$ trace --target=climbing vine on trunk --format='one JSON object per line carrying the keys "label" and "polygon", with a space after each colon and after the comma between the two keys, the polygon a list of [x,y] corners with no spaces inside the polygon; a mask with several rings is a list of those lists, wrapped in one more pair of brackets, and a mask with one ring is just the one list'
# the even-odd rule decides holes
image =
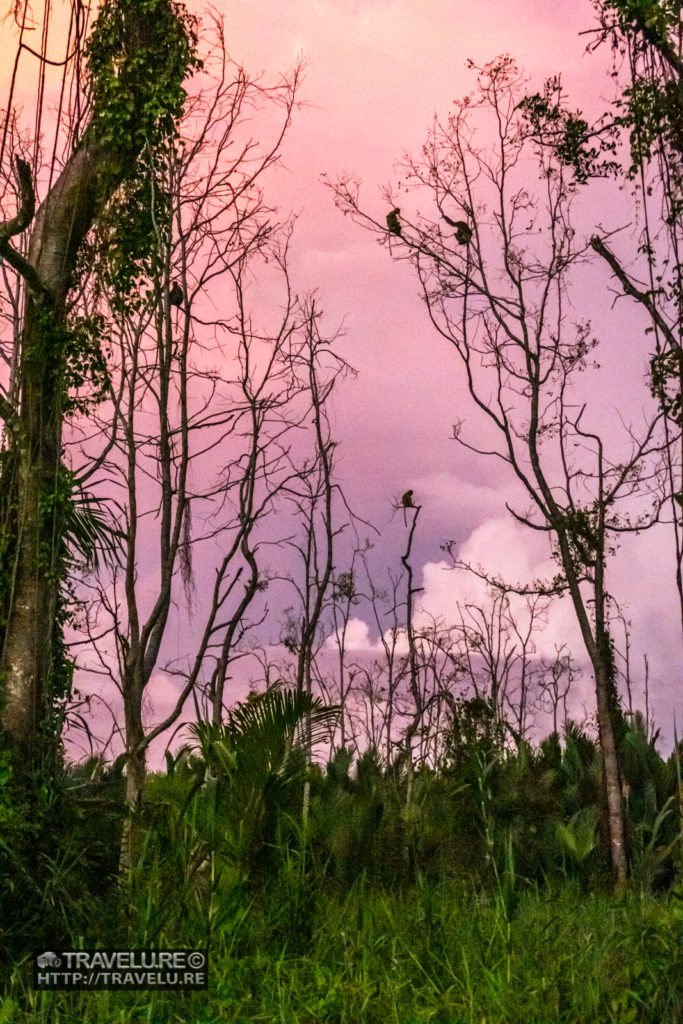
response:
{"label": "climbing vine on trunk", "polygon": [[[85,282],[81,250],[92,227],[150,182],[159,159],[174,142],[185,98],[184,80],[199,63],[196,57],[196,23],[182,5],[169,0],[106,0],[99,10],[84,55],[90,117],[88,123],[36,212],[35,186],[26,162],[15,161],[21,204],[16,216],[0,226],[0,255],[15,270],[24,288],[24,316],[19,336],[17,395],[0,396],[0,414],[4,420],[0,489],[0,674],[2,689],[0,716],[6,748],[21,752],[21,765],[35,766],[49,750],[58,747],[60,723],[53,710],[70,692],[71,670],[63,647],[62,628],[68,616],[67,581],[70,543],[84,544],[73,532],[84,519],[73,511],[74,476],[63,463],[62,434],[65,420],[74,409],[82,412],[101,394],[106,381],[106,362],[101,349],[102,323],[70,313],[73,297]],[[125,266],[131,294],[146,257],[144,224],[130,215],[118,232],[110,215],[111,266]],[[28,241],[16,248],[12,240],[26,232]]]}

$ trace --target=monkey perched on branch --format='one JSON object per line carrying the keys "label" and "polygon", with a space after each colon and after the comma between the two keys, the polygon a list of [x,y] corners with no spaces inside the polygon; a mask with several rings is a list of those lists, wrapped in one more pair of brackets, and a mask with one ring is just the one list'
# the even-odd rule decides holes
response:
{"label": "monkey perched on branch", "polygon": [[400,502],[400,506],[403,510],[404,523],[407,527],[408,522],[407,513],[407,509],[415,509],[416,513],[415,520],[417,516],[417,507],[414,502],[413,497],[414,492],[413,489],[409,489],[403,494]]}
{"label": "monkey perched on branch", "polygon": [[402,233],[402,230],[399,218],[400,208],[394,208],[387,216],[387,227],[389,232],[400,237]]}
{"label": "monkey perched on branch", "polygon": [[472,229],[468,223],[464,221],[454,221],[445,214],[442,214],[443,218],[449,225],[455,229],[455,236],[456,240],[459,244],[466,245],[470,243],[473,233]]}
{"label": "monkey perched on branch", "polygon": [[169,304],[174,307],[181,307],[184,301],[184,291],[178,282],[174,281],[171,286],[169,292]]}

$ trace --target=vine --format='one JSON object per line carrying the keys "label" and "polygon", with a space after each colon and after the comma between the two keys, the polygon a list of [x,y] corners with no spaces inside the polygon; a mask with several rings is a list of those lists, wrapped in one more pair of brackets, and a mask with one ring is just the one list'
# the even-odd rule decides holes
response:
{"label": "vine", "polygon": [[[141,274],[157,273],[153,251],[170,207],[158,185],[166,159],[176,145],[185,98],[184,80],[202,64],[196,57],[197,22],[177,0],[102,0],[84,55],[90,121],[37,214],[29,165],[17,160],[21,210],[2,229],[3,255],[24,281],[26,296],[20,369],[21,407],[5,423],[0,459],[0,673],[13,672],[13,719],[2,717],[6,730],[0,743],[0,897],[6,907],[21,908],[29,924],[24,935],[32,947],[41,926],[42,881],[46,881],[64,818],[62,731],[72,689],[73,667],[63,632],[75,611],[71,579],[79,566],[97,561],[97,550],[114,555],[116,538],[93,498],[79,491],[78,478],[63,462],[62,429],[65,417],[87,413],[108,392],[108,320],[97,309],[97,296],[89,291],[87,316],[68,309],[68,291],[87,292],[92,244],[100,244],[108,272],[122,297],[120,316],[134,303],[134,284]],[[62,263],[32,263],[10,245],[11,237],[34,228],[40,252],[50,251],[50,242],[65,254]],[[18,669],[23,642],[32,654]],[[25,623],[30,617],[33,633],[24,640]],[[155,231],[148,213],[152,208],[157,219]]]}
{"label": "vine", "polygon": [[[5,253],[25,281],[27,298],[21,358],[22,406],[12,421],[7,421],[0,458],[0,649],[3,674],[19,573],[33,573],[43,595],[36,605],[36,618],[46,627],[45,668],[31,684],[40,721],[30,738],[29,763],[14,762],[7,735],[0,746],[0,819],[19,815],[19,808],[40,803],[39,794],[58,782],[62,727],[71,692],[73,668],[64,640],[64,629],[72,614],[74,600],[70,581],[76,567],[96,560],[98,547],[109,555],[115,550],[115,537],[92,497],[79,493],[76,475],[62,462],[61,431],[65,416],[86,413],[105,396],[109,384],[107,361],[108,321],[100,312],[78,315],[68,311],[64,294],[75,285],[86,288],[88,248],[97,232],[110,274],[130,301],[136,275],[157,271],[153,255],[156,239],[149,220],[149,195],[175,142],[186,96],[183,82],[201,63],[196,56],[197,22],[177,0],[103,0],[84,52],[90,120],[62,174],[75,183],[81,166],[85,199],[73,200],[74,189],[49,193],[44,202],[59,233],[59,214],[71,212],[76,221],[71,267],[63,270],[59,285],[47,285],[33,265],[10,249],[8,238],[31,225],[36,207],[28,167],[18,162],[23,205],[18,216],[5,227]],[[159,189],[154,193],[158,223],[165,223],[167,203]],[[40,820],[43,815],[25,812],[26,822]],[[15,629],[13,647],[22,641]]]}
{"label": "vine", "polygon": [[[164,0],[105,0],[96,19],[86,50],[88,86],[94,113],[90,128],[103,143],[115,143],[123,161],[137,158],[146,148],[153,153],[162,153],[177,138],[179,122],[186,96],[183,83],[187,75],[203,65],[195,53],[197,42],[197,22],[181,3]],[[134,177],[134,169],[126,167],[128,181]]]}

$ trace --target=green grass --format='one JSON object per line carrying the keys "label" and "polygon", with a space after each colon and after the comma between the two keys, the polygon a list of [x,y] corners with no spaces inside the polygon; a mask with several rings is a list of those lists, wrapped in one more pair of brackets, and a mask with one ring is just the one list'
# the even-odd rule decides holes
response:
{"label": "green grass", "polygon": [[[452,883],[416,885],[401,893],[383,891],[361,878],[348,894],[320,891],[303,903],[307,936],[304,941],[291,930],[292,908],[287,898],[253,901],[246,895],[214,933],[210,947],[211,967],[208,993],[37,993],[28,987],[29,964],[15,970],[10,987],[0,1003],[0,1024],[215,1024],[226,1021],[238,1024],[505,1024],[679,1024],[683,995],[683,904],[675,894],[664,900],[632,892],[619,899],[601,893],[585,894],[569,883],[555,892],[523,892],[509,915],[502,900]],[[159,945],[203,945],[196,918],[192,930],[159,936]]]}
{"label": "green grass", "polygon": [[[631,730],[624,771],[629,783],[628,818],[632,881],[624,895],[610,894],[609,860],[601,843],[599,775],[594,742],[574,731],[560,741],[483,758],[478,748],[443,772],[423,770],[414,777],[409,803],[405,782],[365,753],[349,775],[350,757],[338,755],[323,775],[283,743],[299,710],[263,701],[244,712],[245,727],[229,724],[203,736],[204,749],[147,778],[143,804],[132,820],[133,861],[122,880],[118,856],[124,807],[119,777],[93,776],[94,793],[62,801],[64,812],[54,816],[54,844],[42,843],[44,884],[39,884],[18,855],[7,859],[18,869],[3,889],[11,898],[0,945],[9,976],[1,978],[0,1024],[544,1024],[681,1024],[683,1003],[683,907],[678,758],[663,762],[643,733]],[[210,948],[209,992],[34,992],[29,950],[37,948]],[[651,887],[677,877],[678,888],[654,898]],[[305,777],[312,783],[306,825],[301,814]]]}

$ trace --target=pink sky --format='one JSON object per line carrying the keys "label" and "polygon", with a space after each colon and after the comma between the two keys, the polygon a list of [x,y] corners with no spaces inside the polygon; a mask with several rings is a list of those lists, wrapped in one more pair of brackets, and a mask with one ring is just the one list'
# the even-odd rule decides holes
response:
{"label": "pink sky", "polygon": [[[452,537],[462,544],[461,554],[517,579],[547,563],[541,539],[506,521],[504,503],[511,483],[496,468],[460,450],[450,438],[451,424],[467,410],[453,357],[428,324],[410,268],[393,264],[370,235],[339,215],[320,179],[350,172],[362,178],[365,207],[385,213],[378,189],[396,180],[395,163],[406,151],[418,153],[434,112],[445,116],[451,102],[474,86],[466,59],[482,64],[505,52],[515,57],[538,89],[545,78],[560,71],[573,106],[597,113],[607,107],[612,87],[606,72],[607,51],[586,55],[587,37],[578,34],[595,26],[592,3],[557,4],[542,0],[414,3],[410,0],[275,2],[233,0],[217,5],[225,13],[228,44],[233,58],[270,76],[303,53],[310,63],[302,94],[309,106],[299,112],[284,150],[284,168],[275,181],[277,202],[300,213],[293,256],[297,286],[317,287],[332,326],[344,320],[343,354],[359,370],[359,379],[347,386],[337,408],[337,429],[342,442],[342,471],[356,509],[381,524],[391,519],[390,501],[410,485],[422,501],[425,534],[418,545],[425,569],[425,606],[444,615],[458,598],[454,575],[443,571],[439,543]],[[634,624],[633,671],[642,677],[642,654],[648,653],[659,723],[670,739],[676,702],[680,718],[681,644],[668,536],[661,531],[627,542],[613,569],[614,590]],[[620,428],[615,398],[633,419],[647,400],[644,385],[647,359],[642,316],[623,302],[610,314],[609,275],[592,269],[582,284],[583,293],[596,301],[590,312],[603,338],[599,359],[618,376],[619,388],[606,390],[604,377],[591,387],[593,421],[610,434]],[[616,206],[616,187],[599,184],[580,221],[587,233],[597,225],[614,226],[628,222],[628,206]],[[579,641],[566,600],[551,621],[549,638]]]}
{"label": "pink sky", "polygon": [[[393,559],[400,547],[400,525],[392,515],[391,502],[410,486],[423,504],[418,554],[424,573],[423,605],[433,614],[447,615],[461,596],[455,574],[444,572],[440,543],[455,538],[461,554],[515,579],[537,572],[548,560],[540,541],[504,519],[510,482],[497,468],[460,450],[451,438],[452,422],[466,414],[467,406],[454,358],[430,327],[410,268],[392,263],[372,237],[339,214],[321,178],[353,173],[362,179],[365,202],[381,220],[386,209],[378,190],[396,179],[395,163],[406,151],[418,153],[434,113],[445,115],[451,103],[475,84],[466,59],[482,64],[505,52],[514,56],[530,76],[532,89],[560,70],[574,106],[598,112],[608,104],[611,86],[605,70],[608,53],[585,55],[586,38],[578,33],[595,25],[590,0],[566,4],[535,0],[220,0],[213,6],[225,15],[227,45],[233,59],[270,82],[302,55],[310,62],[300,98],[304,101],[284,146],[282,168],[271,176],[269,200],[299,215],[292,255],[293,283],[301,292],[316,287],[331,330],[344,323],[340,352],[359,372],[359,379],[346,385],[334,410],[343,482],[355,511],[379,525],[393,544]],[[634,669],[648,652],[651,667],[650,684],[659,723],[670,741],[676,700],[680,716],[681,646],[668,537],[659,532],[628,544],[614,567],[614,590],[634,624]],[[615,314],[606,313],[609,277],[600,271],[584,281],[584,295],[596,297],[595,325],[605,337],[603,361],[621,375],[617,398],[634,417],[646,399],[647,346],[642,342],[643,321],[622,303]],[[599,222],[624,224],[626,208],[610,208],[617,190],[611,185],[581,216],[587,232]],[[619,425],[613,388],[591,385],[596,417],[608,432]],[[575,630],[564,601],[549,624],[549,640],[574,640]],[[172,693],[172,685],[160,673],[153,697],[161,708]],[[359,628],[358,643],[371,645],[376,639]]]}

